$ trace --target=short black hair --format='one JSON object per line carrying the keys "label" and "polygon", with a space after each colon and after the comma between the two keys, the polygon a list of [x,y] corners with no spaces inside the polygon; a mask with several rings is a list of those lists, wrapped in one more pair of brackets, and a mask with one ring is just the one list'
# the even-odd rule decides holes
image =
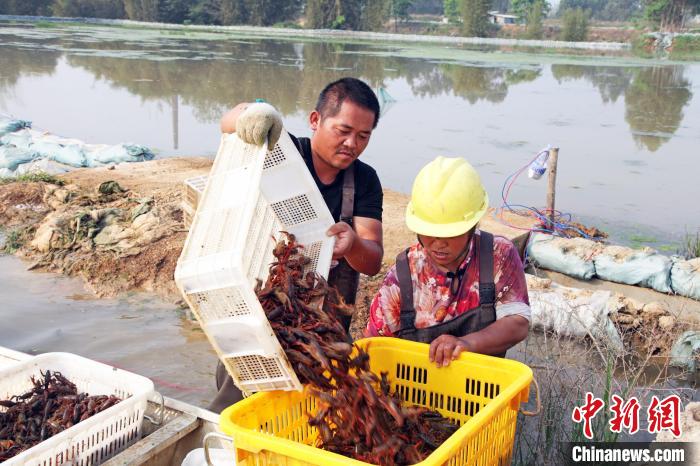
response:
{"label": "short black hair", "polygon": [[373,128],[376,128],[380,114],[380,107],[377,97],[372,89],[364,82],[358,79],[350,77],[346,77],[330,83],[320,93],[315,109],[323,117],[331,117],[337,115],[340,110],[342,104],[346,99],[373,112],[375,116],[374,121]]}

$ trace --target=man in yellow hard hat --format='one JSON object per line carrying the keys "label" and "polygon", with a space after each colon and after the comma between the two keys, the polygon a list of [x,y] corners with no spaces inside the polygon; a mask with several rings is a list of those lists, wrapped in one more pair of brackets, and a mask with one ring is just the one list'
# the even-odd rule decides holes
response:
{"label": "man in yellow hard hat", "polygon": [[396,264],[389,270],[379,291],[372,302],[366,332],[367,336],[394,336],[430,344],[430,359],[440,366],[446,366],[463,351],[502,356],[511,347],[524,339],[529,330],[530,310],[522,263],[516,249],[510,241],[479,230],[476,225],[488,209],[488,197],[477,173],[465,159],[438,157],[423,168],[414,181],[411,200],[406,209],[406,223],[409,229],[417,234],[418,242],[397,256]]}

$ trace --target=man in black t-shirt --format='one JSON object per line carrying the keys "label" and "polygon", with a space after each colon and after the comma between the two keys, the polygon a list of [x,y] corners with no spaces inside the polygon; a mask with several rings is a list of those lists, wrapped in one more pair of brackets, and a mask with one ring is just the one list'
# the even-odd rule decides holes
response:
{"label": "man in black t-shirt", "polygon": [[[375,275],[380,271],[383,254],[382,229],[382,209],[383,195],[381,185],[375,170],[358,159],[369,143],[370,137],[378,122],[380,111],[377,97],[368,85],[356,78],[343,78],[327,85],[320,94],[315,109],[309,114],[309,124],[313,133],[311,138],[298,138],[291,135],[336,222],[326,234],[337,236],[332,257],[338,264],[330,270],[329,283],[339,289],[347,303],[354,304],[360,273]],[[264,103],[241,103],[225,114],[221,121],[221,132],[226,133],[236,132],[245,142],[261,145],[268,139],[270,148],[275,144],[282,130],[281,116],[271,105]],[[236,391],[229,377],[224,384],[225,371],[220,363],[217,372],[217,384],[220,390],[210,409],[217,412],[239,399],[231,396],[232,389]],[[343,322],[348,330],[351,319],[348,315]]]}
{"label": "man in black t-shirt", "polygon": [[[370,137],[379,120],[379,104],[375,94],[364,82],[353,78],[343,78],[326,86],[321,93],[315,108],[309,115],[310,128],[313,132],[311,138],[300,138],[292,137],[337,223],[329,229],[328,234],[337,236],[332,257],[356,272],[373,275],[379,272],[383,255],[381,214],[383,194],[376,172],[366,164],[357,159],[368,145]],[[222,133],[236,132],[246,142],[262,145],[267,137],[271,147],[275,144],[282,129],[281,117],[271,105],[264,103],[242,103],[224,115],[221,121]],[[348,281],[344,276],[335,278],[333,267],[329,283],[339,288],[348,302],[354,303],[356,290],[343,290]],[[350,181],[354,186],[350,187],[354,198],[348,212],[343,213],[343,187]]]}

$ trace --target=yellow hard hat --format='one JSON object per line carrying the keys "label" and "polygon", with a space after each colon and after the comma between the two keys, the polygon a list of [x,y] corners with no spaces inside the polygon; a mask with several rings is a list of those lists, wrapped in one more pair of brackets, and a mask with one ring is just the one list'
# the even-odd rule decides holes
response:
{"label": "yellow hard hat", "polygon": [[406,208],[406,224],[410,230],[418,234],[444,238],[457,236],[467,232],[476,225],[486,212],[488,207],[488,196],[481,182],[479,175],[467,161],[461,158],[450,158],[440,156],[421,169],[413,184],[411,200]]}

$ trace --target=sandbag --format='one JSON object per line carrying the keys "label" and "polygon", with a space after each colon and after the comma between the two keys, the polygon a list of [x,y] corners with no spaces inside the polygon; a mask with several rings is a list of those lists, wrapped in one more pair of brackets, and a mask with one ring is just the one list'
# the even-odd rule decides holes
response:
{"label": "sandbag", "polygon": [[672,262],[670,258],[661,254],[650,248],[645,248],[637,250],[621,246],[606,246],[594,259],[596,275],[602,279],[614,282],[651,288],[659,292],[668,293],[672,292],[671,283],[671,272]]}
{"label": "sandbag", "polygon": [[74,167],[54,161],[46,159],[39,159],[18,165],[15,171],[7,176],[17,176],[34,173],[44,173],[54,175],[63,174],[71,171]]}
{"label": "sandbag", "polygon": [[58,163],[63,167],[92,167],[129,162],[139,162],[154,159],[154,154],[147,147],[135,144],[119,144],[115,145],[95,144],[87,144],[77,139],[71,139],[33,130],[28,126],[14,132],[0,136],[0,147],[5,147],[5,153],[0,156],[0,169],[3,176],[17,176],[14,172],[18,166],[37,160],[44,159]]}
{"label": "sandbag", "polygon": [[13,119],[2,117],[0,117],[0,137],[13,132],[18,131],[22,129],[31,127],[31,121]]}
{"label": "sandbag", "polygon": [[562,273],[577,278],[588,280],[594,276],[596,271],[593,259],[602,247],[599,243],[582,238],[563,238],[541,233],[532,233],[530,242],[527,249],[528,257],[540,267]]}
{"label": "sandbag", "polygon": [[32,135],[28,129],[24,129],[13,133],[9,133],[5,135],[0,138],[0,145],[9,146],[15,147],[29,152],[33,141]]}
{"label": "sandbag", "polygon": [[66,145],[53,142],[39,140],[32,145],[32,149],[37,153],[40,158],[44,158],[55,161],[62,164],[69,165],[73,167],[85,167],[89,166],[84,147],[78,144],[68,144]]}
{"label": "sandbag", "polygon": [[671,269],[671,287],[675,293],[684,296],[700,301],[700,258],[696,258],[689,260],[679,260],[675,261]]}
{"label": "sandbag", "polygon": [[612,294],[608,291],[596,291],[571,288],[558,285],[548,280],[539,279],[526,273],[531,311],[531,321],[533,326],[553,331],[560,335],[580,337],[590,337],[616,352],[621,353],[624,349],[621,337],[614,324],[609,317],[610,310],[608,304]]}
{"label": "sandbag", "polygon": [[7,145],[2,145],[0,148],[0,169],[6,169],[7,171],[3,170],[4,176],[13,176],[13,173],[19,165],[29,162],[35,159],[35,154],[31,151]]}
{"label": "sandbag", "polygon": [[154,159],[154,155],[147,147],[134,144],[116,144],[118,145],[109,146],[92,151],[89,151],[86,155],[88,166],[94,166],[114,163],[133,162],[137,162]]}
{"label": "sandbag", "polygon": [[698,369],[697,365],[700,354],[700,331],[685,331],[674,343],[671,350],[671,363],[672,365],[686,368],[691,371]]}

